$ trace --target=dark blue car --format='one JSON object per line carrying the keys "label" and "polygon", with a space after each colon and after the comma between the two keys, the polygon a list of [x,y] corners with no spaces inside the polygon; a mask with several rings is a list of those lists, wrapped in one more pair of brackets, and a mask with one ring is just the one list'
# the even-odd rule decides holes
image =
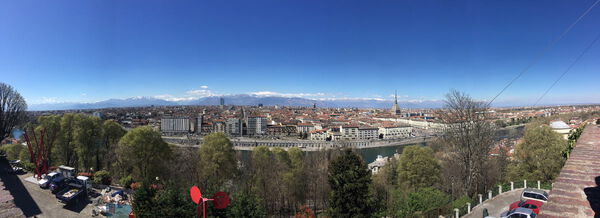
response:
{"label": "dark blue car", "polygon": [[63,188],[66,183],[66,178],[60,174],[58,176],[53,179],[52,180],[49,187],[52,193],[55,193],[59,191]]}

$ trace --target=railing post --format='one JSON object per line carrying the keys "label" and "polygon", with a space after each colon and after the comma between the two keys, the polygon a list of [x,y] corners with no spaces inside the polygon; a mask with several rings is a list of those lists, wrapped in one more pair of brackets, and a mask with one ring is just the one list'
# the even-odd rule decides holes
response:
{"label": "railing post", "polygon": [[527,188],[527,180],[524,180],[524,188]]}
{"label": "railing post", "polygon": [[459,209],[457,208],[454,209],[455,213],[455,217],[458,218],[459,218]]}
{"label": "railing post", "polygon": [[479,204],[482,204],[482,194],[478,194],[479,198]]}
{"label": "railing post", "polygon": [[514,190],[514,182],[511,181],[511,191]]}
{"label": "railing post", "polygon": [[488,199],[491,199],[492,197],[492,190],[489,190],[488,193]]}
{"label": "railing post", "polygon": [[541,189],[540,179],[539,181],[538,179],[537,184],[538,189]]}
{"label": "railing post", "polygon": [[468,208],[467,206],[468,211],[466,212],[471,213],[471,204],[469,201],[467,204]]}
{"label": "railing post", "polygon": [[502,185],[498,185],[499,190],[499,194],[503,193],[502,192]]}

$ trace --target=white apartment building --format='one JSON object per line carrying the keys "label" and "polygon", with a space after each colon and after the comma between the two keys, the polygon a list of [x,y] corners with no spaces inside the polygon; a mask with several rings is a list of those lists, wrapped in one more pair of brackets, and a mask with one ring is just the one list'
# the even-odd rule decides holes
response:
{"label": "white apartment building", "polygon": [[354,140],[358,139],[358,129],[360,129],[356,126],[340,126],[340,130],[342,137],[342,139],[347,140]]}
{"label": "white apartment building", "polygon": [[297,125],[297,132],[300,133],[308,133],[314,130],[315,130],[315,126],[313,124],[305,123],[301,123]]}
{"label": "white apartment building", "polygon": [[323,141],[325,141],[327,139],[328,135],[327,130],[322,129],[320,130],[314,130],[310,132],[310,140]]}
{"label": "white apartment building", "polygon": [[358,139],[365,140],[377,139],[379,135],[379,128],[375,127],[359,127],[358,130]]}
{"label": "white apartment building", "polygon": [[408,126],[383,126],[385,127],[380,127],[378,132],[382,137],[384,139],[389,139],[406,138],[410,137],[412,132],[412,127]]}

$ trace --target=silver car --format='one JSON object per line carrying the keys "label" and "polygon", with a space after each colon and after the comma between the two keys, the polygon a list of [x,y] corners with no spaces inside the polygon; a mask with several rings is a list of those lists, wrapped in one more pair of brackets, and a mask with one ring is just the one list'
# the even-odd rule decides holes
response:
{"label": "silver car", "polygon": [[503,212],[500,216],[502,218],[534,218],[537,216],[531,209],[523,208],[516,208],[511,210]]}
{"label": "silver car", "polygon": [[522,193],[521,196],[521,200],[534,200],[544,202],[544,203],[547,202],[549,196],[547,192],[543,190],[531,188],[525,188]]}

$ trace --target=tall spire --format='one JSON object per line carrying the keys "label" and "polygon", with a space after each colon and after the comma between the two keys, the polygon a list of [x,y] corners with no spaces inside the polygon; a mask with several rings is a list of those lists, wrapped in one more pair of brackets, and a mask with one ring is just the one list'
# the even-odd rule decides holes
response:
{"label": "tall spire", "polygon": [[400,109],[398,105],[397,96],[397,90],[395,90],[394,101],[394,103],[391,109],[391,114],[394,115],[399,115],[400,113]]}

